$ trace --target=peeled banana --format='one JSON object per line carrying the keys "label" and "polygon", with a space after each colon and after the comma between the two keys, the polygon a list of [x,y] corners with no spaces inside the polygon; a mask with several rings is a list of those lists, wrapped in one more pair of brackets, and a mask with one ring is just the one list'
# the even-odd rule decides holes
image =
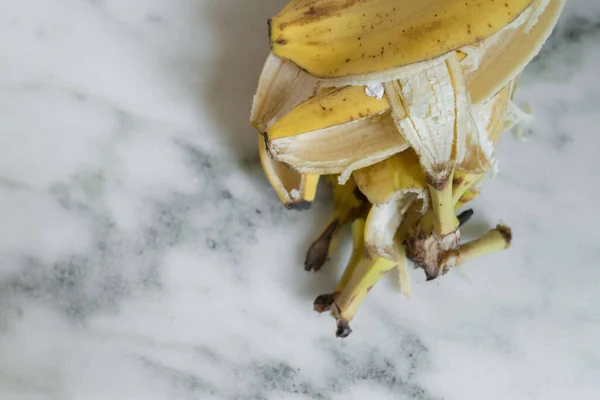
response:
{"label": "peeled banana", "polygon": [[550,35],[564,7],[565,0],[360,0],[293,0],[269,22],[271,51],[264,65],[253,102],[250,121],[259,133],[259,153],[265,175],[285,207],[306,210],[314,199],[321,176],[331,184],[335,209],[305,255],[305,270],[314,272],[322,268],[334,251],[344,225],[352,224],[353,250],[334,292],[318,296],[313,305],[317,312],[329,311],[336,320],[336,336],[346,337],[351,333],[350,323],[372,287],[388,272],[397,267],[402,293],[409,297],[411,290],[408,264],[423,270],[428,280],[436,279],[453,268],[481,256],[508,248],[513,238],[510,228],[499,224],[483,236],[468,243],[461,243],[460,229],[474,213],[462,208],[480,195],[482,185],[498,172],[494,149],[502,135],[524,115],[513,102],[519,76]]}

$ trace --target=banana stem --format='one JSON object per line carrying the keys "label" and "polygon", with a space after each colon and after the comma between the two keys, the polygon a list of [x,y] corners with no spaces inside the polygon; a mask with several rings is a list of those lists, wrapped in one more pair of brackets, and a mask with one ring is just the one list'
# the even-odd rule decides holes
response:
{"label": "banana stem", "polygon": [[435,235],[441,239],[453,233],[457,230],[459,224],[454,211],[454,207],[452,187],[452,181],[453,171],[444,185],[436,185],[435,187],[429,184],[433,213],[433,226]]}
{"label": "banana stem", "polygon": [[338,318],[346,322],[350,322],[353,318],[358,308],[373,286],[390,270],[395,266],[395,262],[388,259],[370,254],[367,250],[353,273],[351,278],[345,287],[339,295],[335,296],[335,303],[337,307]]}
{"label": "banana stem", "polygon": [[341,293],[345,288],[350,280],[357,266],[360,262],[364,255],[364,236],[366,220],[361,218],[354,221],[352,225],[353,247],[352,253],[342,276],[338,282],[334,291],[335,295]]}
{"label": "banana stem", "polygon": [[491,230],[480,238],[465,244],[454,250],[449,251],[444,257],[441,264],[446,268],[453,267],[464,264],[478,257],[500,251],[509,248],[512,240],[512,233],[510,228],[499,224],[496,228]]}
{"label": "banana stem", "polygon": [[336,287],[334,293],[320,295],[315,300],[313,306],[314,310],[320,313],[331,310],[334,303],[334,296],[342,292],[350,280],[357,266],[363,257],[364,251],[364,233],[366,220],[362,218],[358,218],[352,223],[353,248],[351,257],[347,264],[343,274]]}
{"label": "banana stem", "polygon": [[[341,228],[347,223],[360,215],[363,202],[357,200],[355,204],[347,200],[336,202],[335,210],[330,218],[328,223],[325,229],[309,247],[306,253],[304,267],[306,271],[319,271],[329,258],[331,254],[337,247],[339,243]],[[364,239],[364,232],[362,236]]]}
{"label": "banana stem", "polygon": [[398,250],[399,256],[398,261],[397,259],[398,276],[401,289],[401,293],[406,297],[411,297],[411,282],[410,277],[408,271],[408,261],[406,256],[406,252],[404,246],[400,245]]}
{"label": "banana stem", "polygon": [[306,201],[311,202],[315,199],[319,181],[320,179],[320,175],[312,174],[302,174],[301,179],[300,190],[302,199]]}

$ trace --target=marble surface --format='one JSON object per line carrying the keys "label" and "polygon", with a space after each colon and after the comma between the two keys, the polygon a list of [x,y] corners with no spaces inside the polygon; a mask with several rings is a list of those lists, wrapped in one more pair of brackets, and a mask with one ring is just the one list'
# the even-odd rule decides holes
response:
{"label": "marble surface", "polygon": [[600,255],[598,167],[600,91],[600,4],[587,0],[570,0],[557,31],[525,73],[516,99],[531,104],[535,117],[524,137],[505,136],[498,149],[501,173],[485,187],[467,234],[476,235],[501,219],[514,228],[515,241],[511,250],[476,262],[432,284],[415,271],[412,299],[402,299],[392,279],[385,280],[372,291],[353,324],[354,334],[346,340],[335,339],[332,319],[312,312],[311,300],[332,287],[340,271],[335,262],[319,275],[303,272],[302,255],[329,209],[325,192],[309,213],[284,211],[264,178],[257,160],[254,132],[247,122],[251,98],[267,50],[266,19],[284,6],[285,0],[2,0],[0,28],[0,400],[317,399],[498,400],[511,399],[600,399]]}

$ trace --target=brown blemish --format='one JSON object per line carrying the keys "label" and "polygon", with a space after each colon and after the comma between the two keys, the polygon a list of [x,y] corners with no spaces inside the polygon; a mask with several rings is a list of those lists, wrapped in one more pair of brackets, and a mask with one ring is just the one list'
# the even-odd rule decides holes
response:
{"label": "brown blemish", "polygon": [[339,220],[336,219],[329,224],[325,230],[309,247],[305,256],[304,269],[307,271],[319,271],[328,260],[330,244],[334,234],[339,226]]}
{"label": "brown blemish", "polygon": [[337,321],[336,336],[336,337],[341,338],[345,338],[349,336],[352,332],[348,322],[341,319]]}
{"label": "brown blemish", "polygon": [[442,169],[440,172],[434,171],[433,177],[427,174],[426,179],[427,184],[432,187],[436,190],[440,191],[444,190],[447,186],[449,182],[449,177],[450,171],[446,171]]}
{"label": "brown blemish", "polygon": [[304,25],[337,15],[341,14],[345,9],[349,8],[363,0],[347,0],[341,4],[330,4],[319,6],[312,6],[302,14],[303,15],[293,20],[286,22],[279,23],[279,29],[283,30],[289,26],[298,25]]}
{"label": "brown blemish", "polygon": [[313,307],[314,311],[321,313],[329,310],[334,303],[334,295],[332,294],[325,294],[317,297],[313,303]]}
{"label": "brown blemish", "polygon": [[497,225],[496,229],[502,236],[506,243],[506,247],[510,247],[512,240],[512,231],[509,227],[502,225]]}
{"label": "brown blemish", "polygon": [[[407,35],[410,39],[417,40],[423,37],[431,34],[431,32],[438,30],[442,25],[442,23],[439,19],[428,24],[417,26],[419,27],[411,26]],[[403,32],[404,34],[404,29]]]}
{"label": "brown blemish", "polygon": [[272,20],[270,17],[267,21],[268,29],[268,38],[271,49],[272,49],[272,31],[272,27],[271,22],[272,24]]}
{"label": "brown blemish", "polygon": [[407,257],[419,268],[424,270],[427,280],[430,281],[437,278],[440,274],[440,262],[444,255],[436,240],[432,234],[426,234],[420,230],[418,231],[414,231],[405,242],[405,246]]}

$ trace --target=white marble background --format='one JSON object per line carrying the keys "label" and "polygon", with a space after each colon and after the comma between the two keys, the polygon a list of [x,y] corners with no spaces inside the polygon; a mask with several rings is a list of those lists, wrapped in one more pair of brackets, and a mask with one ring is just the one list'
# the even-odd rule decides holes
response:
{"label": "white marble background", "polygon": [[507,399],[588,400],[600,398],[600,201],[598,155],[600,144],[600,3],[589,0],[570,0],[557,31],[525,74],[517,98],[531,103],[535,116],[525,142],[506,135],[498,151],[502,171],[475,203],[476,217],[470,224],[470,234],[481,233],[500,218],[513,227],[515,238],[511,251],[483,259],[430,284],[415,270],[413,299],[402,299],[391,278],[378,285],[361,308],[348,340],[335,339],[332,319],[312,312],[312,299],[332,287],[340,271],[334,262],[320,276],[303,272],[302,255],[328,209],[324,193],[310,213],[283,211],[261,173],[255,149],[255,133],[247,122],[252,93],[268,48],[266,19],[284,6],[285,0],[0,0],[0,400],[311,399],[503,400]]}

